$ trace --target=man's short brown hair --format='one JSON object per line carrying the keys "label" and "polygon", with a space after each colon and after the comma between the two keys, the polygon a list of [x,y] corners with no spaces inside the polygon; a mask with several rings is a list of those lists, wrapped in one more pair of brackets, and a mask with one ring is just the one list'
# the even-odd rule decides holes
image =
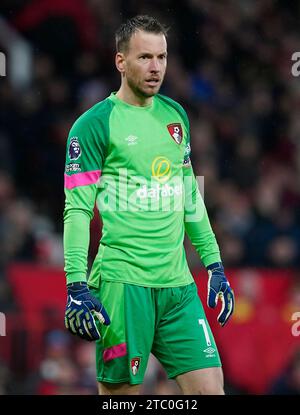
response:
{"label": "man's short brown hair", "polygon": [[150,33],[161,34],[167,36],[168,29],[155,18],[147,15],[139,15],[129,19],[119,27],[115,34],[116,46],[117,52],[127,52],[130,40],[133,34],[140,30]]}

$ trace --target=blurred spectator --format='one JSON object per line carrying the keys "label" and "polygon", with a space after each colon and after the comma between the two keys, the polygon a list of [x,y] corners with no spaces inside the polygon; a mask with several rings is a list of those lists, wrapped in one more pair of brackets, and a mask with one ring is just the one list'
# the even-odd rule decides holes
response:
{"label": "blurred spectator", "polygon": [[47,334],[45,345],[45,356],[40,365],[40,380],[37,389],[37,393],[42,394],[72,394],[73,389],[76,384],[78,377],[78,371],[70,355],[70,346],[69,337],[67,333],[55,330]]}
{"label": "blurred spectator", "polygon": [[11,374],[9,369],[6,364],[2,361],[0,359],[0,395],[4,395],[8,394],[11,390],[10,391],[10,386]]}
{"label": "blurred spectator", "polygon": [[274,382],[269,391],[269,394],[274,395],[300,395],[300,349],[294,355],[291,361],[286,369],[280,375]]}
{"label": "blurred spectator", "polygon": [[97,385],[95,381],[96,377],[96,371],[95,354],[94,350],[95,346],[93,343],[79,342],[76,348],[75,353],[75,360],[77,368],[79,375],[77,385],[77,389],[80,390],[80,394],[97,394]]}

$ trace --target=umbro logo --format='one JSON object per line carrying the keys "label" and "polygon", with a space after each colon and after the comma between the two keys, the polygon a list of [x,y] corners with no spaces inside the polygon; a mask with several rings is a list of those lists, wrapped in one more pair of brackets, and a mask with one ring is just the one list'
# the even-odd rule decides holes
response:
{"label": "umbro logo", "polygon": [[129,135],[126,139],[125,137],[125,142],[126,140],[129,147],[129,145],[133,145],[137,144],[138,137],[133,135]]}
{"label": "umbro logo", "polygon": [[215,353],[215,349],[211,347],[209,347],[204,350],[202,351],[208,355],[211,355]]}

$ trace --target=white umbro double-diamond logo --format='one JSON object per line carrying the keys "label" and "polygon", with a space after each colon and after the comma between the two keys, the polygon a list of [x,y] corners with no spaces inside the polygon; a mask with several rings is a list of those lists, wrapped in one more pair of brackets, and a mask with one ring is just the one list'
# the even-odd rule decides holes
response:
{"label": "white umbro double-diamond logo", "polygon": [[126,139],[125,137],[125,142],[126,140],[129,147],[129,145],[133,145],[137,144],[138,137],[133,135],[129,135]]}
{"label": "white umbro double-diamond logo", "polygon": [[209,347],[204,350],[202,351],[210,355],[215,353],[215,349],[211,347]]}

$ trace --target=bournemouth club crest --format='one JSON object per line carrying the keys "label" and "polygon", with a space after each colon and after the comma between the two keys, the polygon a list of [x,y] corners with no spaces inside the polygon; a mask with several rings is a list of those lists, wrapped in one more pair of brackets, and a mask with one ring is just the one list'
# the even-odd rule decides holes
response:
{"label": "bournemouth club crest", "polygon": [[174,123],[167,125],[168,130],[171,136],[177,144],[181,144],[183,135],[182,130],[181,124],[179,123]]}
{"label": "bournemouth club crest", "polygon": [[142,360],[138,357],[131,359],[131,370],[133,375],[135,376],[137,373],[140,366],[140,360]]}

